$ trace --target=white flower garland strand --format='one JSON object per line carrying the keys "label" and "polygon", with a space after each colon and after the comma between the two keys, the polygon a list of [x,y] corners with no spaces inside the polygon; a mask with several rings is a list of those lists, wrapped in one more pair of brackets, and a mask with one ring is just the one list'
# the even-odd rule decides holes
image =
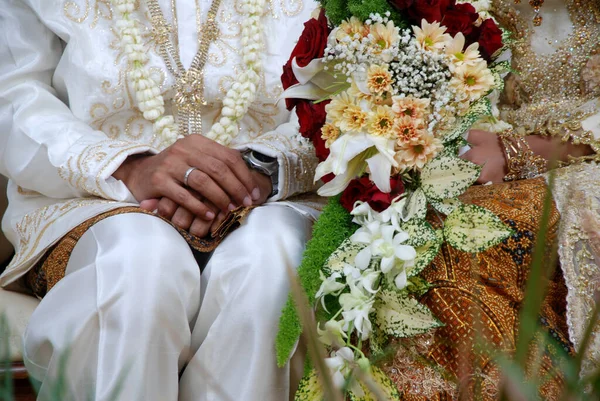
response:
{"label": "white flower garland strand", "polygon": [[261,18],[264,7],[265,0],[245,0],[242,4],[242,12],[246,15],[242,22],[241,42],[242,50],[242,59],[246,69],[233,84],[227,93],[223,101],[222,117],[213,126],[206,136],[226,146],[238,135],[239,129],[237,122],[246,115],[250,106],[255,99],[262,69],[261,53],[263,46],[261,38],[262,31]]}
{"label": "white flower garland strand", "polygon": [[[216,122],[206,136],[225,146],[229,145],[239,132],[238,122],[246,115],[250,106],[255,99],[262,69],[261,51],[263,47],[261,37],[262,31],[261,21],[265,0],[244,0],[242,4],[242,11],[245,15],[242,24],[242,58],[245,70],[232,85],[223,100],[223,107],[220,120]],[[157,84],[146,67],[148,59],[138,27],[139,22],[133,18],[131,14],[135,8],[135,0],[111,0],[120,15],[117,26],[120,32],[122,48],[131,66],[129,77],[132,80],[139,108],[145,119],[153,123],[154,133],[168,146],[177,140],[177,127],[173,115],[164,115],[164,99]]]}
{"label": "white flower garland strand", "polygon": [[120,33],[122,48],[131,68],[128,75],[133,84],[139,108],[145,119],[153,123],[154,134],[159,138],[159,142],[170,144],[176,141],[178,129],[173,116],[165,115],[164,100],[159,87],[146,66],[148,58],[138,26],[139,22],[130,16],[136,6],[134,0],[112,0],[120,16],[116,23]]}

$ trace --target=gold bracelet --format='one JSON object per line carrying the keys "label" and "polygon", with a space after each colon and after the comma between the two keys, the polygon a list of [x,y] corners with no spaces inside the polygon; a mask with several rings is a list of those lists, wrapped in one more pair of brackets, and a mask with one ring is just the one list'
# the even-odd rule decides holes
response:
{"label": "gold bracelet", "polygon": [[522,138],[516,137],[512,130],[499,134],[499,139],[503,148],[508,170],[508,172],[504,178],[504,181],[510,181],[533,178],[547,171],[547,161],[542,157],[534,153],[527,142]]}

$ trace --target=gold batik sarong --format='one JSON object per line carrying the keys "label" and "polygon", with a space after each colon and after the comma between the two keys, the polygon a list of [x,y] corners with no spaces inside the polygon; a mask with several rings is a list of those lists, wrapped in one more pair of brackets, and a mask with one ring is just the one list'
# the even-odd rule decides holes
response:
{"label": "gold batik sarong", "polygon": [[[79,239],[95,224],[109,217],[129,213],[141,213],[163,218],[137,207],[125,207],[110,211],[89,219],[72,230],[47,252],[45,257],[26,275],[25,281],[26,285],[37,297],[41,298],[57,284],[65,275],[66,268],[71,255]],[[230,213],[214,234],[205,238],[200,238],[174,225],[168,219],[162,219],[175,227],[193,250],[202,253],[208,253],[213,251],[229,233],[237,228],[253,207],[240,207]]]}
{"label": "gold batik sarong", "polygon": [[[434,286],[420,300],[446,325],[429,334],[406,340],[397,340],[394,358],[384,362],[384,369],[397,385],[405,400],[453,400],[460,392],[460,399],[494,400],[498,397],[497,385],[501,378],[488,349],[482,351],[478,344],[491,344],[494,349],[512,353],[516,347],[519,312],[523,302],[529,270],[547,188],[543,178],[486,186],[473,186],[460,198],[463,202],[481,206],[495,213],[514,230],[515,234],[496,247],[474,255],[459,251],[444,243],[438,255],[421,275]],[[548,267],[549,288],[539,322],[568,354],[574,350],[568,339],[565,315],[566,309],[566,288],[560,270]],[[560,214],[554,206],[551,213],[546,248],[554,252]],[[561,378],[557,378],[550,381],[540,389],[541,397],[550,400],[558,398]],[[543,357],[543,376],[552,369],[552,358],[546,352]],[[436,227],[440,226],[438,216],[431,216],[430,222]]]}

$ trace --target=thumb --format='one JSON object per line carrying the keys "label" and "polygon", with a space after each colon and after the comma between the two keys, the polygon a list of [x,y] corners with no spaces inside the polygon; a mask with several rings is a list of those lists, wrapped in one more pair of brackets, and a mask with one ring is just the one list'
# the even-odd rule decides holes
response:
{"label": "thumb", "polygon": [[155,198],[153,199],[143,200],[140,204],[140,208],[151,212],[155,211],[158,207],[159,201],[160,200]]}

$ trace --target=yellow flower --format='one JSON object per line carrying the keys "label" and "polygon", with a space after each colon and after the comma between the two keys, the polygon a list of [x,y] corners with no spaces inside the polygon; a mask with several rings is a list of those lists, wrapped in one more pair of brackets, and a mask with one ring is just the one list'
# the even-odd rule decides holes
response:
{"label": "yellow flower", "polygon": [[349,131],[357,131],[361,130],[364,126],[367,120],[368,115],[360,106],[356,105],[352,105],[347,108],[344,112],[339,126],[344,132]]}
{"label": "yellow flower", "polygon": [[398,170],[400,171],[413,168],[421,169],[443,149],[442,143],[439,139],[435,138],[426,132],[422,130],[420,135],[408,141],[403,141],[399,140],[397,143],[398,148],[394,158],[399,165]]}
{"label": "yellow flower", "polygon": [[335,96],[332,100],[326,107],[327,116],[331,121],[333,125],[339,127],[343,132],[352,131],[358,131],[365,126],[367,118],[367,114],[357,103],[357,98],[347,91]]}
{"label": "yellow flower", "polygon": [[335,125],[339,126],[340,122],[343,118],[343,114],[347,108],[352,106],[355,104],[350,94],[345,91],[338,95],[332,98],[331,102],[325,108],[328,118],[332,120]]}
{"label": "yellow flower", "polygon": [[321,130],[322,134],[322,138],[326,141],[325,144],[325,148],[329,148],[334,141],[339,137],[341,133],[340,129],[331,123],[326,123],[322,128]]}
{"label": "yellow flower", "polygon": [[367,123],[367,130],[370,135],[387,137],[391,139],[395,139],[395,133],[394,129],[395,121],[394,122],[395,116],[390,107],[386,106],[377,106],[374,110],[369,113]]}
{"label": "yellow flower", "polygon": [[453,66],[458,66],[464,64],[474,65],[480,63],[482,59],[478,50],[479,44],[474,42],[465,49],[464,50],[465,38],[463,34],[459,32],[456,36],[448,41],[445,52],[451,59]]}
{"label": "yellow flower", "polygon": [[384,67],[373,64],[368,68],[367,75],[367,86],[370,92],[374,94],[381,95],[386,92],[391,91],[392,87],[393,80],[391,74],[386,67]]}
{"label": "yellow flower", "polygon": [[431,51],[439,51],[443,50],[447,42],[451,39],[450,35],[446,33],[446,27],[440,26],[439,22],[428,23],[424,18],[421,24],[421,28],[413,25],[413,30],[416,39],[421,48]]}
{"label": "yellow flower", "polygon": [[422,124],[422,120],[417,120],[412,118],[408,116],[403,116],[395,120],[395,124],[394,128],[398,141],[407,142],[422,135],[423,126]]}
{"label": "yellow flower", "polygon": [[335,36],[338,41],[342,41],[345,37],[349,37],[353,39],[356,34],[358,34],[362,37],[367,37],[370,31],[369,26],[366,25],[357,18],[353,16],[349,21],[342,21],[342,22],[336,32]]}
{"label": "yellow flower", "polygon": [[453,78],[450,81],[450,86],[456,90],[460,94],[464,94],[472,101],[476,100],[487,93],[494,86],[494,78],[485,61],[482,61],[474,65],[464,64],[456,68]]}
{"label": "yellow flower", "polygon": [[371,26],[371,32],[370,32],[373,36],[373,43],[377,46],[375,47],[383,50],[388,49],[394,46],[398,43],[400,38],[398,32],[393,23],[394,22],[390,21],[385,25],[381,23],[376,23]]}
{"label": "yellow flower", "polygon": [[406,116],[410,117],[414,119],[418,119],[422,120],[428,113],[430,105],[430,99],[423,99],[415,98],[411,96],[405,97],[396,96],[392,98],[393,102],[392,109],[395,113],[401,116]]}

